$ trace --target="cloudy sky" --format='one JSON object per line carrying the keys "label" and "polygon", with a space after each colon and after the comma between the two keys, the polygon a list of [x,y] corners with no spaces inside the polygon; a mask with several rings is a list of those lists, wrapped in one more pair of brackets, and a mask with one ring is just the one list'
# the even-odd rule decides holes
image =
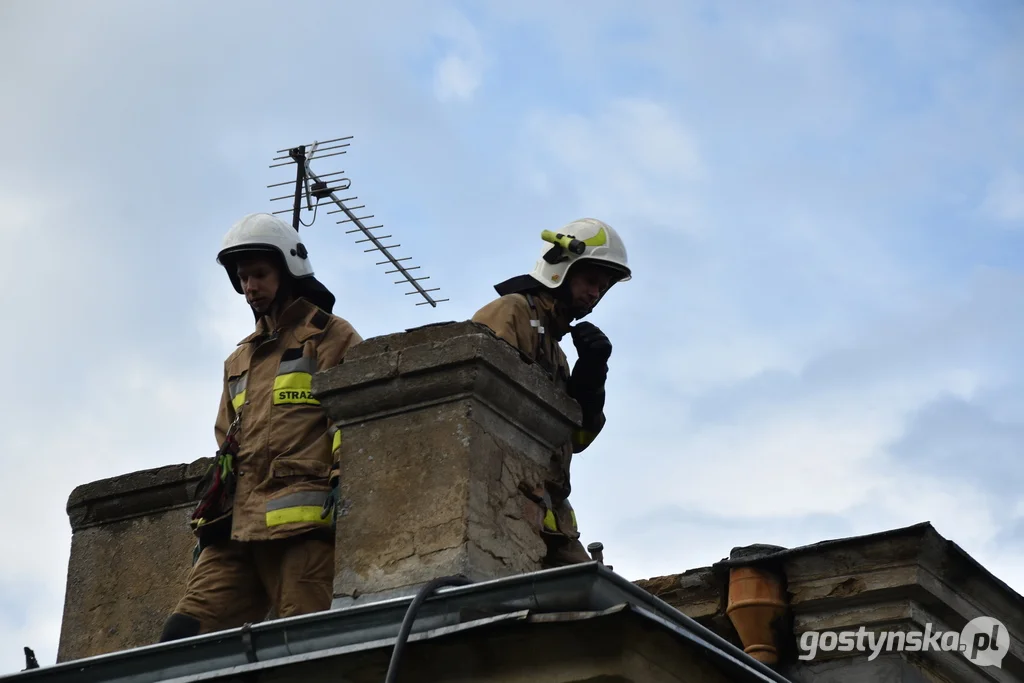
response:
{"label": "cloudy sky", "polygon": [[791,546],[929,521],[1019,592],[1024,592],[1024,312],[1024,7],[1012,1],[742,2],[505,2],[391,1],[378,3],[10,0],[0,3],[0,278],[8,323],[0,347],[8,362],[7,389],[0,399],[0,454],[5,476],[0,511],[0,673],[21,669],[26,644],[48,665],[56,655],[70,540],[65,504],[73,488],[85,482],[210,455],[223,358],[251,330],[252,318],[214,259],[221,238],[236,218],[272,208],[268,186],[289,176],[268,166],[276,149],[318,139],[355,135],[349,155],[326,160],[321,170],[346,170],[360,199],[450,302],[421,307],[324,213],[303,233],[319,276],[340,298],[336,310],[367,338],[430,322],[465,319],[494,296],[492,284],[529,269],[540,251],[539,232],[587,215],[609,221],[627,241],[634,279],[613,290],[592,318],[613,340],[606,432],[574,467],[574,496],[585,542],[602,540],[609,563],[630,580],[675,572],[719,561],[735,546],[761,542]]}

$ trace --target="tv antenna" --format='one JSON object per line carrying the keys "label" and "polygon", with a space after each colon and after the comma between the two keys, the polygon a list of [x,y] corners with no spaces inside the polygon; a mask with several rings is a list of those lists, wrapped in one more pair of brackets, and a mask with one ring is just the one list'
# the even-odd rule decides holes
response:
{"label": "tv antenna", "polygon": [[[267,185],[271,188],[294,184],[294,193],[272,198],[272,202],[293,199],[292,208],[272,212],[276,214],[292,213],[292,227],[298,232],[301,225],[309,228],[315,220],[321,200],[330,200],[337,207],[326,213],[331,214],[343,213],[346,217],[337,224],[351,223],[356,227],[345,234],[360,233],[364,236],[355,243],[373,243],[373,248],[365,249],[364,253],[378,251],[387,259],[375,265],[393,264],[395,270],[387,270],[385,274],[399,273],[404,277],[393,284],[410,283],[414,289],[404,294],[411,295],[419,294],[425,300],[415,305],[429,304],[433,307],[449,299],[435,299],[428,293],[441,290],[437,288],[426,289],[418,283],[430,277],[413,277],[410,271],[417,270],[420,266],[405,266],[401,263],[407,261],[412,257],[395,258],[390,251],[402,245],[386,245],[382,242],[392,235],[377,235],[372,231],[382,229],[383,225],[366,226],[362,221],[375,217],[371,215],[357,216],[356,212],[366,205],[350,206],[345,203],[357,201],[357,196],[339,198],[337,192],[347,192],[352,184],[343,170],[320,174],[313,171],[310,164],[315,155],[317,160],[345,154],[353,136],[321,141],[276,151],[280,156],[274,158],[270,168],[285,167],[295,164],[296,170],[295,179]],[[309,224],[301,222],[301,213],[304,198],[307,211],[313,211],[313,217]]]}

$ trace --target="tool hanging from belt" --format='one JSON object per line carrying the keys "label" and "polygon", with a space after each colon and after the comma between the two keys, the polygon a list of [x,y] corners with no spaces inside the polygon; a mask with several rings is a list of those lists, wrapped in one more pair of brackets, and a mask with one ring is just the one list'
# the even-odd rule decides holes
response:
{"label": "tool hanging from belt", "polygon": [[239,411],[228,429],[224,440],[217,452],[214,461],[207,470],[198,488],[200,501],[192,515],[190,525],[194,533],[202,540],[209,526],[229,519],[236,485],[235,460],[240,446],[235,436],[240,426],[241,411]]}

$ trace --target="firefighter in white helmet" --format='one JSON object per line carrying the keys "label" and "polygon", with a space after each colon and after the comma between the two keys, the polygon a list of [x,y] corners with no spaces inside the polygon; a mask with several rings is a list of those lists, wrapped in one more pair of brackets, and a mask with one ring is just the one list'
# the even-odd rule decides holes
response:
{"label": "firefighter in white helmet", "polygon": [[[525,483],[520,489],[540,508],[539,532],[547,544],[546,567],[591,561],[580,541],[575,514],[568,500],[570,492],[570,464],[573,455],[587,448],[604,426],[605,384],[612,347],[606,335],[590,322],[571,323],[588,315],[614,284],[631,278],[625,246],[618,234],[607,224],[591,217],[570,222],[557,232],[545,231],[541,235],[546,244],[531,273],[512,278],[495,286],[499,297],[476,312],[472,320],[486,325],[499,337],[507,341],[543,368],[554,382],[578,402],[582,412],[582,428],[574,433],[571,442],[564,444],[553,453],[545,482]],[[559,342],[566,333],[570,333],[579,358],[571,371]]]}
{"label": "firefighter in white helmet", "polygon": [[269,214],[251,214],[238,221],[225,236],[217,260],[225,269],[235,290],[244,295],[256,318],[256,331],[241,341],[225,362],[222,396],[215,426],[218,456],[200,486],[200,500],[192,516],[192,528],[198,538],[197,555],[182,598],[166,621],[161,642],[261,621],[269,612],[284,617],[329,609],[333,595],[334,533],[337,505],[337,477],[341,438],[310,390],[314,373],[339,364],[350,347],[362,339],[348,322],[332,313],[335,298],[316,278],[305,247],[293,227]]}

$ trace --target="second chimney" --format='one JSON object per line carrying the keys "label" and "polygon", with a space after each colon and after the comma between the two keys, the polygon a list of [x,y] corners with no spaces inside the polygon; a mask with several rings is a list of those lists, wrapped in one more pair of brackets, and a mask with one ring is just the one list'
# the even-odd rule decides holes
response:
{"label": "second chimney", "polygon": [[540,482],[555,446],[566,441],[580,420],[579,406],[557,389],[543,371],[482,325],[464,322],[433,325],[367,340],[352,348],[343,364],[314,376],[313,391],[343,433],[340,494],[341,502],[336,535],[335,607],[410,593],[433,578],[460,573],[475,581],[538,570],[546,548],[537,531],[541,511],[518,490],[522,481]]}

